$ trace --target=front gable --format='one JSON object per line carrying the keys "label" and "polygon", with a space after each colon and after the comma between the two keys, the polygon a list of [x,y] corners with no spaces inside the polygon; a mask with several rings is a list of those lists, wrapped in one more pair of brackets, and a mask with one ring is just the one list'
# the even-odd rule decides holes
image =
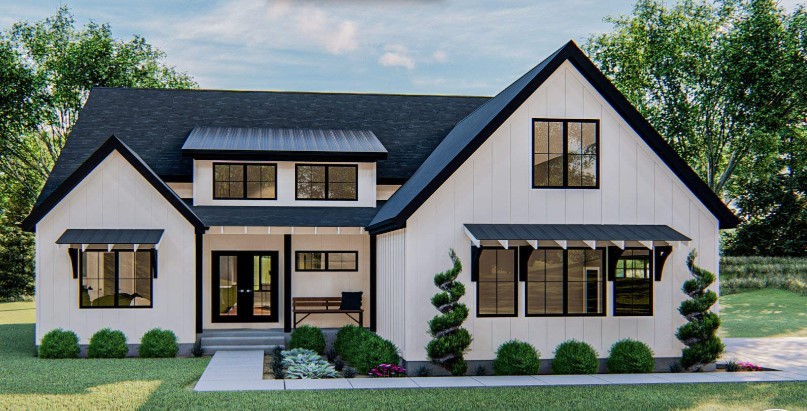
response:
{"label": "front gable", "polygon": [[[561,119],[580,118],[596,119],[604,116],[605,111],[624,128],[628,129],[642,141],[642,152],[636,151],[634,155],[625,154],[625,161],[632,162],[644,161],[648,167],[648,154],[652,153],[671,173],[719,222],[720,228],[732,228],[738,223],[738,219],[606,78],[573,42],[569,42],[476,111],[458,123],[432,154],[380,211],[369,227],[372,232],[382,233],[406,226],[407,220],[437,189],[499,130],[505,122],[518,114],[519,109],[545,89],[546,108],[541,115],[537,110],[528,114],[532,118],[544,117]],[[575,78],[567,83],[566,72],[571,72]],[[532,126],[529,121],[520,123],[515,127]],[[596,114],[597,106],[609,108]],[[528,129],[518,135],[531,135]],[[526,176],[532,175],[531,170],[524,170]],[[645,172],[640,178],[645,179],[650,175]],[[531,147],[525,146],[525,152],[531,152]],[[607,171],[601,164],[601,172]],[[515,179],[524,177],[513,175]],[[584,83],[588,89],[584,91]]]}

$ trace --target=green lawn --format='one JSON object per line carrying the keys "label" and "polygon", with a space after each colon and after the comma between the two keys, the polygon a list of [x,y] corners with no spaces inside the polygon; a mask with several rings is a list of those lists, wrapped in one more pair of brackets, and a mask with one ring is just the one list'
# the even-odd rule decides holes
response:
{"label": "green lawn", "polygon": [[774,289],[763,289],[722,296],[720,300],[721,333],[722,337],[781,337],[794,336],[807,337],[807,296],[803,296],[793,292]]}
{"label": "green lawn", "polygon": [[[368,391],[195,393],[190,389],[202,372],[209,359],[184,358],[165,360],[124,359],[120,360],[40,360],[33,356],[33,326],[7,314],[16,306],[0,303],[0,359],[0,409],[225,409],[464,409],[652,409],[714,409],[721,410],[781,408],[791,410],[807,410],[807,383],[779,383],[573,387],[394,390]],[[31,318],[29,312],[24,310],[17,313]]]}

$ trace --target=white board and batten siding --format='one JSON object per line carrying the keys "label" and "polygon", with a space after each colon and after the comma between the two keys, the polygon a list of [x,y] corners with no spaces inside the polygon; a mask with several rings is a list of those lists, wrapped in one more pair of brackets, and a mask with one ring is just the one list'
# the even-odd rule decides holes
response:
{"label": "white board and batten siding", "polygon": [[377,255],[377,334],[395,343],[400,350],[404,351],[406,346],[406,314],[407,298],[405,277],[406,255],[406,229],[402,229],[378,235],[376,243]]}
{"label": "white board and batten siding", "polygon": [[[448,249],[454,248],[466,268],[459,278],[468,288],[464,300],[472,313],[464,325],[474,337],[467,358],[471,360],[491,360],[498,346],[509,339],[529,341],[540,351],[542,358],[552,358],[555,347],[564,340],[575,338],[592,344],[601,357],[606,357],[611,344],[622,338],[638,339],[648,344],[658,357],[680,356],[681,345],[674,337],[674,330],[684,321],[676,309],[685,296],[679,289],[689,275],[685,265],[685,257],[692,248],[698,249],[700,265],[714,272],[718,270],[718,224],[716,219],[570,63],[566,62],[408,219],[406,229],[379,236],[379,289],[398,288],[403,280],[404,313],[394,313],[379,296],[379,332],[397,343],[403,350],[404,358],[410,361],[427,360],[424,348],[430,338],[427,333],[427,321],[437,313],[430,303],[431,296],[437,292],[432,280],[435,273],[450,268]],[[613,317],[612,284],[607,282],[606,317],[524,317],[524,283],[519,282],[517,317],[499,318],[476,318],[476,285],[470,281],[470,243],[463,228],[466,223],[666,224],[693,239],[689,246],[676,247],[665,265],[662,281],[654,283],[654,317]],[[595,190],[531,189],[532,118],[600,119],[600,188]],[[404,318],[405,341],[399,342],[402,329],[395,323]],[[402,235],[406,237],[404,251],[397,245]]]}
{"label": "white board and batten siding", "polygon": [[[107,327],[124,331],[129,343],[138,344],[145,331],[157,327],[174,330],[180,343],[193,343],[195,339],[195,256],[194,227],[117,152],[113,152],[44,217],[36,226],[36,340],[38,345],[47,332],[56,328],[72,330],[78,334],[81,344],[88,344],[90,338],[97,330]],[[153,279],[152,298],[153,308],[123,308],[79,309],[79,279],[74,279],[66,245],[58,248],[55,243],[65,230],[82,228],[105,229],[164,229],[159,247],[158,278]]]}

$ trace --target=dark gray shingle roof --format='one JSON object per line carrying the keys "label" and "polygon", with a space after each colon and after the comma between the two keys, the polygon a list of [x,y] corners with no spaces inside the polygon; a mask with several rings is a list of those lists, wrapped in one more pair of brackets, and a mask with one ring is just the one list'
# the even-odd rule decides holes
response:
{"label": "dark gray shingle roof", "polygon": [[605,241],[691,241],[688,237],[665,225],[645,225],[585,224],[464,224],[469,232],[478,240],[540,240]]}
{"label": "dark gray shingle roof", "polygon": [[387,150],[371,130],[300,129],[278,128],[211,127],[195,127],[182,146],[183,153],[192,156],[201,154],[223,156],[239,153],[296,153],[300,154],[313,153],[322,153],[335,158],[341,155],[362,155],[382,160],[387,157]]}
{"label": "dark gray shingle roof", "polygon": [[431,96],[333,93],[255,92],[203,90],[182,90],[95,88],[91,93],[39,198],[38,203],[49,195],[112,134],[128,144],[161,177],[168,180],[189,181],[192,173],[192,159],[182,156],[181,148],[192,129],[199,126],[216,127],[247,127],[372,130],[389,152],[389,159],[377,161],[379,182],[394,181],[400,183],[409,178],[457,122],[488,99],[484,97]]}
{"label": "dark gray shingle roof", "polygon": [[164,230],[160,229],[67,229],[56,242],[56,244],[158,244],[163,234]]}

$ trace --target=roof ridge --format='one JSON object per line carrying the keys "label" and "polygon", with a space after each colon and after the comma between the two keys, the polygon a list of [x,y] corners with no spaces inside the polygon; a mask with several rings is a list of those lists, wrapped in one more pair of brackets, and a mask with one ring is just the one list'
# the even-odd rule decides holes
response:
{"label": "roof ridge", "polygon": [[467,95],[451,94],[430,94],[398,93],[335,91],[316,91],[294,90],[248,90],[226,89],[204,88],[191,88],[187,89],[171,88],[124,87],[96,86],[91,90],[116,90],[139,91],[168,91],[172,92],[176,91],[187,92],[214,92],[237,93],[263,93],[286,94],[307,94],[330,95],[348,95],[371,96],[387,96],[410,97],[446,97],[451,98],[490,99],[494,96]]}

